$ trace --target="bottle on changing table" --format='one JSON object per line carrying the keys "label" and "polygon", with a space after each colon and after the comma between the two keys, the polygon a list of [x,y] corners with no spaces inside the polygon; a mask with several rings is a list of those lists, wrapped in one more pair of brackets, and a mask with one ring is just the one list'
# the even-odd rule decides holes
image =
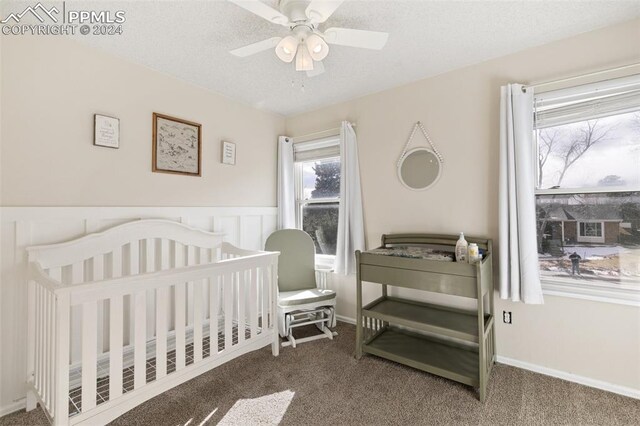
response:
{"label": "bottle on changing table", "polygon": [[455,254],[456,262],[468,262],[468,244],[464,237],[463,231],[461,232],[455,248]]}
{"label": "bottle on changing table", "polygon": [[468,262],[472,264],[477,262],[481,260],[479,249],[476,243],[470,243],[468,247]]}

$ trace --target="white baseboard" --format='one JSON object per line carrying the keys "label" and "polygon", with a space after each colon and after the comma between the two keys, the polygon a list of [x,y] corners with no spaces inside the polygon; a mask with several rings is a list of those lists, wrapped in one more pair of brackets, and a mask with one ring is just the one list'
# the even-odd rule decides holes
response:
{"label": "white baseboard", "polygon": [[527,370],[553,377],[606,391],[637,399],[640,399],[640,390],[582,376],[533,364],[526,362],[498,355],[496,360],[499,363]]}
{"label": "white baseboard", "polygon": [[22,399],[3,407],[0,407],[0,417],[7,415],[20,410],[22,409],[26,409],[26,399]]}
{"label": "white baseboard", "polygon": [[355,319],[353,318],[348,317],[336,314],[336,319],[339,321],[354,325],[356,324]]}
{"label": "white baseboard", "polygon": [[[586,377],[533,364],[498,355],[495,360],[499,363],[531,371],[541,374],[580,384],[618,394],[636,399],[640,399],[640,390]],[[340,315],[336,315],[337,320],[347,323],[355,325],[355,319]]]}

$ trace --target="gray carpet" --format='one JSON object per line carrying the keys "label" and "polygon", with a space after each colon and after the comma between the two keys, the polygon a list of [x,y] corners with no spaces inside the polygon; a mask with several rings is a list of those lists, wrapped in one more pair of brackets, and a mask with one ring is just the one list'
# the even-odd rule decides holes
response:
{"label": "gray carpet", "polygon": [[[499,365],[492,371],[486,404],[481,404],[472,388],[370,356],[358,361],[353,358],[355,326],[339,323],[337,330],[340,334],[334,342],[323,340],[306,343],[295,349],[283,348],[279,357],[273,358],[269,348],[248,354],[196,378],[137,407],[116,420],[113,425],[183,425],[198,426],[206,420],[205,424],[245,425],[264,424],[305,425],[436,425],[448,424],[491,425],[539,425],[543,424],[588,425],[638,424],[640,420],[640,401],[515,368]],[[29,413],[19,412],[0,418],[0,425],[48,425],[42,410],[38,409]]]}

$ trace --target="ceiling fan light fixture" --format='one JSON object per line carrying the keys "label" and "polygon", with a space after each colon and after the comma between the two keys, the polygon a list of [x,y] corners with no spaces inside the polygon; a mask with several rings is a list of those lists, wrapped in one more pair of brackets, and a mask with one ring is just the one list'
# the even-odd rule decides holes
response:
{"label": "ceiling fan light fixture", "polygon": [[286,36],[280,41],[276,47],[275,51],[278,58],[287,63],[291,63],[296,56],[296,52],[298,48],[298,40],[292,36]]}
{"label": "ceiling fan light fixture", "polygon": [[313,71],[313,59],[309,51],[309,50],[305,44],[301,43],[297,51],[296,59],[296,63],[295,67],[296,71]]}
{"label": "ceiling fan light fixture", "polygon": [[309,52],[313,60],[318,61],[322,61],[327,56],[329,51],[329,47],[325,41],[321,37],[316,34],[311,34],[306,40],[305,42]]}

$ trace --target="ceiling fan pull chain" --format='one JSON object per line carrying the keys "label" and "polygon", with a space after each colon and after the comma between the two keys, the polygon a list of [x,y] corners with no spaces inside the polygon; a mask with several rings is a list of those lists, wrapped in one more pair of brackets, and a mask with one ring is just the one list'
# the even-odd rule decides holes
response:
{"label": "ceiling fan pull chain", "polygon": [[414,126],[412,131],[405,145],[401,155],[397,163],[398,168],[401,164],[406,155],[409,146],[411,142],[415,135],[415,134],[419,127],[425,138],[429,144],[433,152],[441,163],[444,163],[444,159],[438,150],[435,146],[428,134],[421,121],[418,121]]}
{"label": "ceiling fan pull chain", "polygon": [[420,121],[418,121],[417,125],[419,125],[426,139],[429,143],[434,153],[438,159],[441,163],[444,163],[444,160],[442,156],[432,141],[423,125]]}

